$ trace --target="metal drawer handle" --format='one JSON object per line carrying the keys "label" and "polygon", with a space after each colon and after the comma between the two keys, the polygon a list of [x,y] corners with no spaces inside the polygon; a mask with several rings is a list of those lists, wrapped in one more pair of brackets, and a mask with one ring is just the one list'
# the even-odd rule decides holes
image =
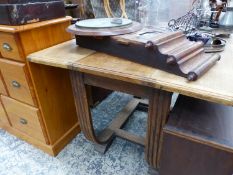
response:
{"label": "metal drawer handle", "polygon": [[9,44],[5,43],[4,42],[2,46],[3,48],[3,49],[9,52],[13,50],[11,46]]}
{"label": "metal drawer handle", "polygon": [[19,83],[16,81],[12,81],[12,86],[16,88],[20,88],[21,87],[20,83]]}
{"label": "metal drawer handle", "polygon": [[20,118],[20,123],[24,125],[28,125],[26,124],[28,123],[26,119]]}

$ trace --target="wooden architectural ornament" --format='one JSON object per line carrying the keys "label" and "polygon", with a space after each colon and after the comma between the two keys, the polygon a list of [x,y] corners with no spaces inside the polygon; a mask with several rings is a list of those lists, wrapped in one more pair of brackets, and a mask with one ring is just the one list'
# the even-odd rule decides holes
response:
{"label": "wooden architectural ornament", "polygon": [[178,68],[177,73],[180,69],[180,73],[178,73],[178,75],[185,76],[190,81],[194,81],[196,80],[212,67],[216,62],[220,60],[220,55],[216,54],[205,54],[203,46],[205,45],[201,42],[192,42],[187,39],[185,35],[181,32],[174,32],[176,33],[163,34],[159,37],[153,40],[148,41],[145,45],[146,48],[157,50],[162,54],[167,56],[166,60],[166,64],[171,65]]}
{"label": "wooden architectural ornament", "polygon": [[80,30],[72,26],[67,30],[76,35],[77,44],[82,47],[102,52],[123,58],[135,62],[145,65],[163,70],[167,72],[175,74],[186,78],[190,81],[195,81],[210,69],[216,62],[220,60],[220,55],[216,54],[206,54],[204,51],[203,42],[192,42],[188,40],[183,32],[180,31],[176,32],[167,32],[165,33],[148,31],[144,29],[130,34],[120,35],[111,36],[107,36],[99,35],[102,37],[97,37],[97,35],[91,35],[88,29],[86,35],[84,28],[80,34]]}

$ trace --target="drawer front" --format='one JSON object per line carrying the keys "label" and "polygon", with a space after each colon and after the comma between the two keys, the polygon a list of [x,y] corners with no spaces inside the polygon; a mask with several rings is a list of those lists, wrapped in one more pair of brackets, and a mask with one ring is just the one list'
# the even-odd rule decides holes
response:
{"label": "drawer front", "polygon": [[9,126],[9,122],[5,111],[2,104],[1,99],[0,101],[0,124],[8,124]]}
{"label": "drawer front", "polygon": [[18,35],[12,34],[11,34],[0,32],[0,50],[1,54],[3,57],[16,60],[21,61],[25,60],[23,55],[22,48],[20,42],[20,41],[17,36]]}
{"label": "drawer front", "polygon": [[11,97],[20,101],[27,103],[31,105],[34,105],[34,102],[32,96],[32,91],[33,87],[31,86],[30,79],[29,75],[27,73],[27,69],[25,64],[12,61],[11,61],[0,59],[0,68],[2,75],[10,96]]}
{"label": "drawer front", "polygon": [[39,109],[32,107],[23,103],[17,101],[8,97],[2,96],[1,97],[2,101],[7,113],[13,127],[26,134],[34,138],[46,143],[40,123],[39,118],[40,112],[39,114]]}
{"label": "drawer front", "polygon": [[7,92],[2,78],[1,71],[0,73],[0,94],[7,95]]}

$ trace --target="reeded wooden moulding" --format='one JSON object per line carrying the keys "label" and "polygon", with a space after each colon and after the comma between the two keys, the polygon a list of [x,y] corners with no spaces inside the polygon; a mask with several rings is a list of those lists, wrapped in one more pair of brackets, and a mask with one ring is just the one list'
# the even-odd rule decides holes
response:
{"label": "reeded wooden moulding", "polygon": [[153,33],[149,32],[150,36],[145,37],[148,32],[145,29],[138,32],[129,34],[113,36],[103,36],[99,37],[93,36],[83,36],[77,35],[77,31],[68,30],[70,32],[76,34],[76,39],[79,46],[113,55],[145,65],[163,70],[167,72],[175,74],[186,78],[190,81],[195,81],[208,71],[209,69],[213,67],[216,62],[220,60],[220,55],[216,54],[206,54],[204,51],[203,42],[190,42],[182,32]]}
{"label": "reeded wooden moulding", "polygon": [[218,54],[205,54],[203,46],[205,45],[201,42],[192,42],[187,39],[185,35],[181,32],[173,32],[175,33],[162,34],[156,38],[148,41],[145,45],[145,47],[149,49],[158,50],[162,55],[166,55],[167,58],[164,61],[166,60],[166,64],[176,67],[178,68],[177,72],[181,71],[180,72],[179,75],[186,77],[190,81],[194,81],[196,80],[210,69],[216,62],[220,60],[221,56]]}

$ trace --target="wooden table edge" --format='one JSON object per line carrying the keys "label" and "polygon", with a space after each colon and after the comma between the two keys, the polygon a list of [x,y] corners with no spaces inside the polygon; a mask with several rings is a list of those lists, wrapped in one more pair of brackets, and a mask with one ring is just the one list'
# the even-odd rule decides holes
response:
{"label": "wooden table edge", "polygon": [[[195,98],[196,98],[212,102],[228,106],[233,106],[233,99],[229,96],[223,96],[219,94],[212,92],[206,91],[202,89],[199,89],[195,88],[195,91],[189,88],[185,88],[182,86],[178,85],[174,83],[168,83],[164,81],[160,81],[150,78],[144,78],[130,74],[123,74],[119,72],[115,71],[110,71],[106,69],[101,69],[90,66],[85,66],[81,64],[77,64],[73,65],[72,64],[73,70],[79,71],[83,73],[91,74],[100,76],[124,81],[150,87],[157,89],[163,90],[165,91],[177,93]],[[204,91],[210,94],[208,98],[207,97],[202,95],[203,91]],[[143,83],[146,79],[147,83]],[[108,75],[111,74],[111,76]]]}
{"label": "wooden table edge", "polygon": [[[63,64],[61,63],[57,63],[50,60],[46,63],[45,58],[41,58],[37,57],[32,54],[30,54],[27,58],[29,62],[51,66],[66,69],[79,71],[85,73],[91,74],[123,81],[154,88],[164,90],[170,92],[180,93],[180,94],[200,99],[220,104],[228,106],[233,106],[233,97],[226,95],[222,95],[219,93],[213,92],[198,88],[193,88],[187,87],[174,83],[158,80],[151,78],[144,78],[140,76],[124,73],[124,74],[120,72],[106,69],[97,68],[92,66],[88,66],[84,65],[81,63],[68,62]],[[96,52],[93,53],[82,58],[80,61],[94,54],[96,54]],[[202,96],[203,92],[205,92],[205,94],[209,94],[207,98],[206,95],[203,95]]]}

